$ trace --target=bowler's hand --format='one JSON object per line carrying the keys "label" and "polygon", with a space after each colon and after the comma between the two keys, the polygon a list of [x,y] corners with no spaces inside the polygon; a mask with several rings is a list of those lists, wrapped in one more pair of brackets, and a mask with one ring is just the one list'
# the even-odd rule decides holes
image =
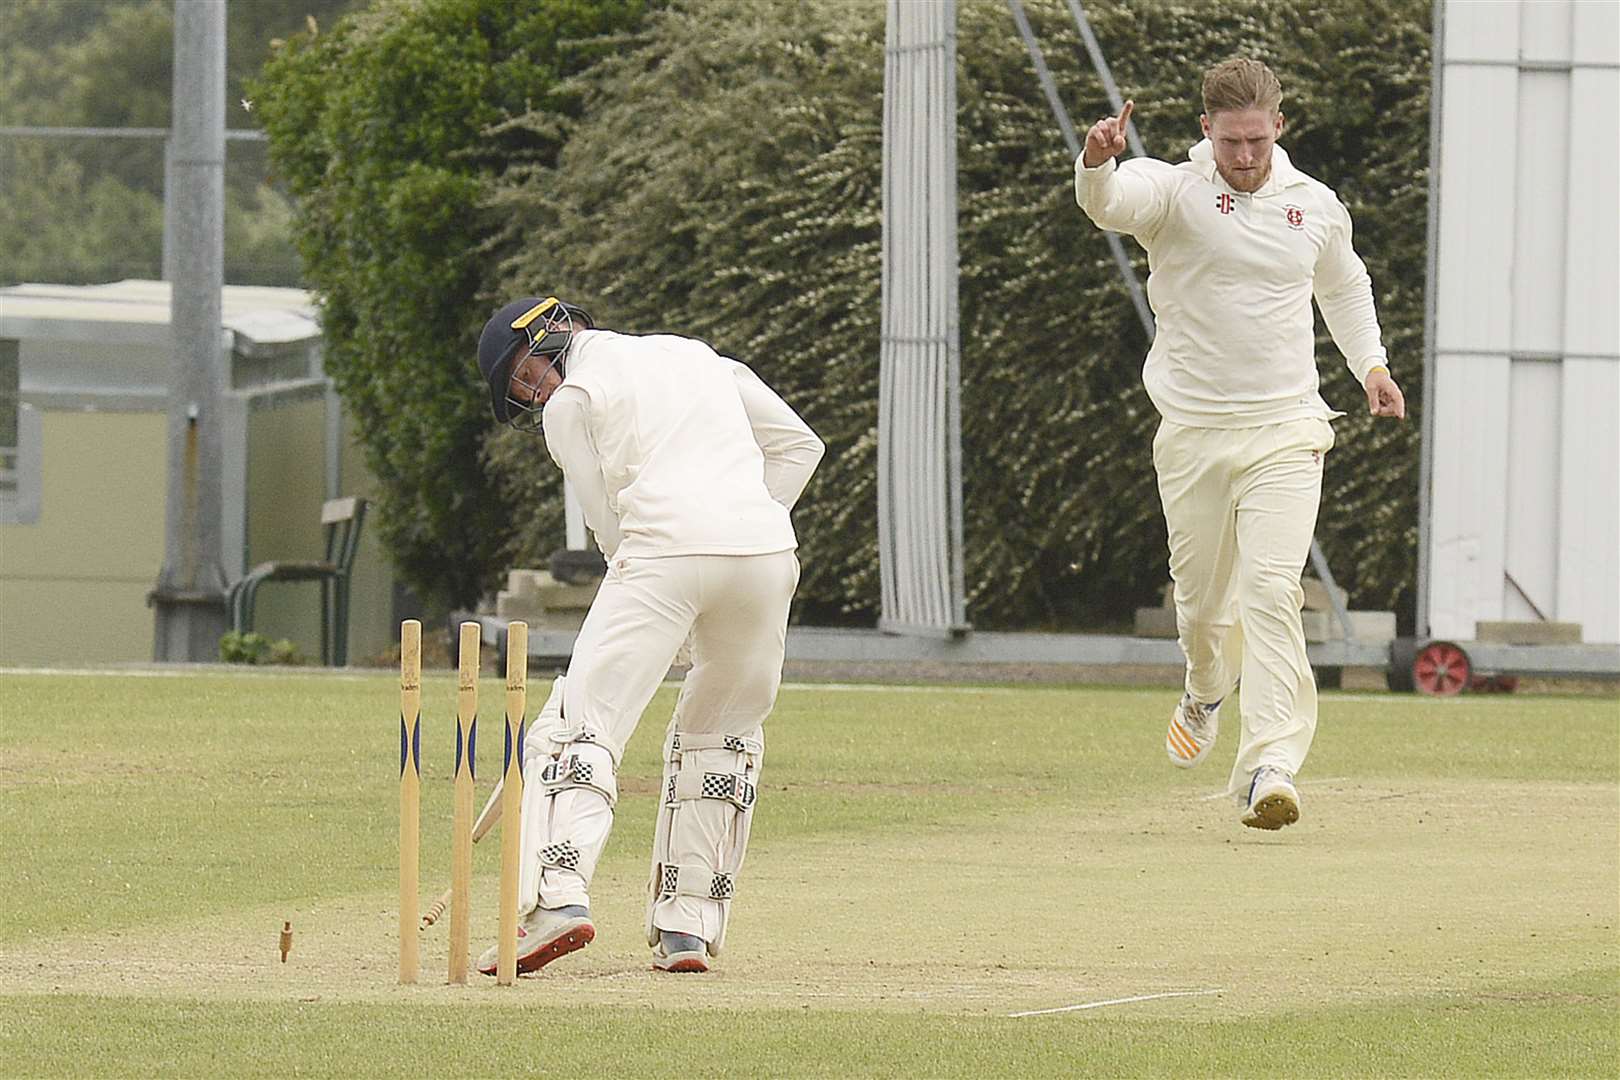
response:
{"label": "bowler's hand", "polygon": [[1364,387],[1370,413],[1375,416],[1385,416],[1404,420],[1405,414],[1404,396],[1396,383],[1386,370],[1379,368],[1369,373]]}
{"label": "bowler's hand", "polygon": [[1118,117],[1105,117],[1092,126],[1087,133],[1082,157],[1085,168],[1095,168],[1124,151],[1127,145],[1125,134],[1134,105],[1133,101],[1126,101]]}

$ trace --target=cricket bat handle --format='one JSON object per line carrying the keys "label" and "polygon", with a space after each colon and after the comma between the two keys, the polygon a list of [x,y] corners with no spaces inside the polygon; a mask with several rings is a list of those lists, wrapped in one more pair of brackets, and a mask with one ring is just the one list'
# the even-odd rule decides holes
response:
{"label": "cricket bat handle", "polygon": [[[482,839],[498,821],[501,815],[501,797],[504,779],[498,780],[475,824],[472,833],[472,840],[475,844]],[[442,917],[451,902],[453,887],[445,890],[432,905],[428,907],[421,917],[420,929],[425,930]]]}

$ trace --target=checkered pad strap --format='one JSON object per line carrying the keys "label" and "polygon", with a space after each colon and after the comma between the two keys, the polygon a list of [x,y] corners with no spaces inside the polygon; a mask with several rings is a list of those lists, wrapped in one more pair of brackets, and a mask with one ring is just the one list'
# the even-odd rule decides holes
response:
{"label": "checkered pad strap", "polygon": [[661,868],[660,898],[684,895],[719,901],[731,900],[735,893],[735,874],[714,871],[705,866],[664,864]]}
{"label": "checkered pad strap", "polygon": [[601,794],[611,806],[616,805],[617,795],[616,779],[608,761],[590,761],[584,753],[566,753],[561,757],[546,762],[539,771],[538,782],[552,796],[567,788],[574,787],[588,788]]}
{"label": "checkered pad strap", "polygon": [[683,768],[680,772],[669,777],[666,786],[665,805],[676,806],[680,801],[700,798],[727,801],[744,811],[750,810],[757,798],[757,787],[740,774],[717,772],[706,772],[696,769]]}
{"label": "checkered pad strap", "polygon": [[678,756],[681,752],[715,749],[758,755],[763,753],[763,744],[761,740],[732,734],[716,734],[675,732],[671,739],[670,748],[673,760],[679,760]]}
{"label": "checkered pad strap", "polygon": [[539,854],[539,860],[542,866],[578,871],[582,854],[571,841],[565,841],[542,847]]}

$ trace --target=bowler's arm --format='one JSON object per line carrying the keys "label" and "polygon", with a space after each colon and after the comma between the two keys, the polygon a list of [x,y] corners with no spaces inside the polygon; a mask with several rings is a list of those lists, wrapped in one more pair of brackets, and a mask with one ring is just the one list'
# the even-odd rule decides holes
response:
{"label": "bowler's arm", "polygon": [[1075,192],[1077,204],[1097,226],[1145,240],[1156,232],[1167,217],[1173,192],[1174,167],[1165,162],[1150,158],[1134,158],[1121,165],[1112,157],[1094,168],[1086,167],[1083,153],[1075,162]]}
{"label": "bowler's arm", "polygon": [[1359,384],[1365,385],[1369,373],[1376,367],[1388,368],[1387,352],[1382,342],[1369,276],[1364,263],[1353,249],[1351,220],[1348,211],[1340,204],[1336,204],[1334,217],[1327,240],[1319,254],[1313,276],[1313,292],[1330,334]]}

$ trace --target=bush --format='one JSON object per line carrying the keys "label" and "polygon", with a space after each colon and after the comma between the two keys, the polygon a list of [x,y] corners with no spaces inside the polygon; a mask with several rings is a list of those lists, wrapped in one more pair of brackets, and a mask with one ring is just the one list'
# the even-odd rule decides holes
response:
{"label": "bush", "polygon": [[[491,422],[473,361],[477,333],[495,302],[487,283],[493,256],[484,244],[497,229],[481,205],[492,180],[507,169],[554,160],[575,102],[558,80],[590,63],[615,33],[636,23],[645,0],[407,0],[343,18],[330,32],[301,33],[286,42],[252,88],[279,175],[298,199],[297,234],[307,279],[322,301],[326,362],[375,475],[378,530],[400,573],[430,605],[472,605],[504,568],[514,509],[483,467],[480,451]],[[527,129],[501,125],[534,107],[544,111],[550,122]]]}
{"label": "bush", "polygon": [[[875,480],[880,302],[883,7],[830,0],[690,0],[649,17],[643,44],[603,61],[580,79],[590,110],[554,165],[509,172],[492,197],[510,258],[503,294],[550,289],[586,305],[603,324],[633,332],[687,332],[752,365],[821,433],[830,450],[795,515],[803,547],[800,617],[871,620],[879,605]],[[962,3],[958,23],[958,123],[964,491],[969,616],[978,626],[1120,624],[1167,580],[1165,534],[1148,452],[1157,417],[1140,384],[1147,343],[1101,236],[1073,203],[1071,161],[1004,3]],[[1092,22],[1152,154],[1178,160],[1197,138],[1201,70],[1238,52],[1267,59],[1285,83],[1286,147],[1302,168],[1335,186],[1356,219],[1358,245],[1370,268],[1394,371],[1412,404],[1419,401],[1426,202],[1430,11],[1426,0],[1211,0],[1096,7]],[[1325,397],[1348,412],[1327,469],[1319,538],[1356,603],[1410,611],[1415,574],[1418,422],[1371,424],[1356,385],[1324,332],[1318,354]],[[514,516],[500,525],[516,559],[538,566],[562,532],[560,477],[534,440],[503,431],[488,450]],[[1081,125],[1109,110],[1063,3],[1028,0],[1030,15],[1072,114]]]}
{"label": "bush", "polygon": [[225,633],[220,640],[220,658],[222,662],[229,663],[258,664],[268,657],[270,649],[270,642],[264,635],[254,632],[242,632],[233,630]]}
{"label": "bush", "polygon": [[220,658],[222,662],[256,665],[267,664],[297,666],[308,664],[308,660],[295,643],[288,639],[282,639],[272,642],[265,635],[255,632],[227,631],[220,639]]}

